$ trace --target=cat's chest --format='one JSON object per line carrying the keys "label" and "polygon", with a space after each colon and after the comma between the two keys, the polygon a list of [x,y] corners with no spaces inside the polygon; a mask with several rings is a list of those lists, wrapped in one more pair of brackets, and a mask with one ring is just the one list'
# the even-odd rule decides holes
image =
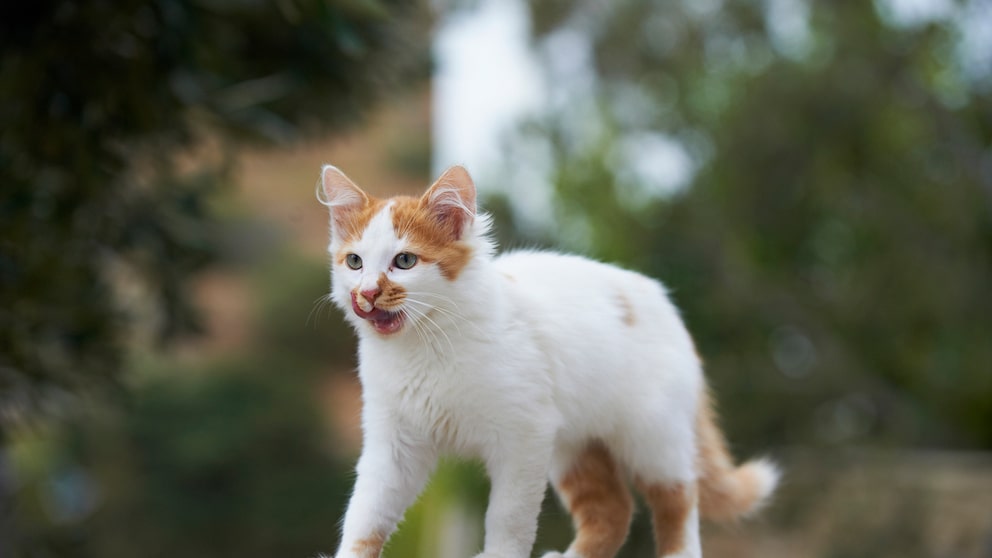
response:
{"label": "cat's chest", "polygon": [[483,444],[493,429],[495,416],[499,405],[492,390],[487,388],[463,368],[451,366],[436,365],[430,368],[415,369],[409,368],[393,375],[391,381],[374,375],[368,375],[362,380],[370,397],[367,403],[378,407],[378,412],[387,412],[395,424],[409,431],[417,437],[428,441],[439,449],[472,453]]}

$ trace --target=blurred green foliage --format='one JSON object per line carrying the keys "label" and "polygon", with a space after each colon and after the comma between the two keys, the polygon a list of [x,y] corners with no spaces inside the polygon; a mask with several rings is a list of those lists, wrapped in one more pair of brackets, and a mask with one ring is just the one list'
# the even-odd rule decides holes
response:
{"label": "blurred green foliage", "polygon": [[[25,519],[25,508],[38,501],[24,485],[11,486],[8,446],[11,426],[53,409],[61,420],[43,428],[57,429],[80,403],[73,394],[121,385],[128,353],[147,328],[160,343],[200,330],[200,321],[188,293],[192,276],[224,255],[222,225],[213,210],[214,194],[229,181],[235,141],[289,141],[311,133],[337,131],[360,120],[366,110],[399,87],[426,78],[429,18],[424,4],[391,0],[349,1],[136,0],[83,2],[65,0],[0,4],[0,354],[0,555],[9,555],[11,545],[30,555],[216,555],[221,547],[245,554],[306,554],[332,547],[338,499],[348,491],[337,483],[340,469],[321,471],[320,458],[300,444],[318,424],[301,416],[311,402],[291,401],[285,393],[263,389],[250,368],[313,370],[314,363],[290,350],[259,351],[243,379],[223,372],[215,382],[177,379],[175,387],[141,385],[101,400],[121,432],[108,431],[86,413],[47,443],[70,464],[41,477],[58,492],[86,490],[86,479],[120,465],[120,476],[98,482],[99,513],[69,507],[67,523],[46,528],[45,517],[58,523],[62,507]],[[211,446],[200,459],[176,446]],[[57,465],[40,457],[36,471]],[[250,539],[234,536],[238,529],[254,533]],[[239,407],[242,397],[259,408]],[[296,461],[281,466],[279,457]]]}
{"label": "blurred green foliage", "polygon": [[203,371],[165,369],[154,373],[133,388],[131,401],[125,407],[95,409],[17,448],[14,457],[22,476],[14,525],[19,535],[14,555],[33,558],[64,556],[94,557],[135,556],[311,556],[334,547],[339,519],[352,479],[329,443],[315,399],[302,382],[288,381],[272,372],[285,363],[256,359],[229,363]]}
{"label": "blurred green foliage", "polygon": [[0,223],[0,414],[3,423],[36,409],[40,398],[62,390],[77,391],[119,376],[130,319],[118,296],[123,283],[140,283],[152,294],[160,340],[197,330],[198,320],[186,294],[190,277],[217,256],[216,225],[207,201],[211,192],[227,180],[230,163],[227,138],[286,141],[309,131],[338,129],[359,119],[366,108],[396,87],[426,74],[427,14],[422,4],[385,0],[363,2],[199,0],[63,2],[4,2],[0,10]]}
{"label": "blurred green foliage", "polygon": [[339,311],[329,300],[329,270],[326,262],[309,259],[288,250],[265,258],[264,264],[255,269],[252,278],[252,289],[256,296],[254,319],[258,329],[254,345],[259,353],[278,352],[284,363],[276,370],[291,370],[294,381],[319,379],[330,370],[354,370],[357,366],[355,359],[355,334]]}
{"label": "blurred green foliage", "polygon": [[351,489],[353,459],[329,429],[325,394],[328,372],[351,365],[354,337],[348,326],[322,306],[307,320],[312,301],[327,292],[327,269],[322,265],[297,255],[277,251],[241,271],[248,279],[253,321],[261,324],[242,354],[216,358],[194,365],[155,353],[138,354],[129,362],[128,389],[116,397],[78,401],[58,417],[16,430],[9,456],[17,479],[12,520],[13,556],[27,558],[71,556],[108,558],[131,556],[312,556],[335,549],[340,517]]}
{"label": "blurred green foliage", "polygon": [[[688,321],[719,397],[730,438],[744,454],[778,445],[882,444],[992,449],[992,169],[992,68],[970,69],[962,61],[960,28],[949,18],[908,24],[885,20],[884,3],[845,1],[804,4],[809,17],[792,25],[789,38],[775,31],[780,3],[740,2],[619,2],[603,9],[572,3],[531,3],[537,49],[587,44],[592,85],[578,89],[521,133],[530,146],[537,140],[550,154],[550,174],[555,187],[559,242],[664,279]],[[661,137],[687,154],[693,171],[686,185],[658,194],[639,169],[637,142]],[[545,56],[548,71],[554,76],[557,58]]]}

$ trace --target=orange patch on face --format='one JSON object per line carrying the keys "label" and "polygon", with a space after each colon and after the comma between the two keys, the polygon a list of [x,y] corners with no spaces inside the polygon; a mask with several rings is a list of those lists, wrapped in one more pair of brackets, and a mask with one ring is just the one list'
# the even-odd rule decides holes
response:
{"label": "orange patch on face", "polygon": [[685,544],[685,524],[691,511],[695,498],[695,486],[681,483],[675,484],[645,484],[638,481],[638,487],[652,511],[656,546],[658,556],[666,556],[681,551]]}
{"label": "orange patch on face", "polygon": [[387,536],[377,533],[369,537],[356,541],[352,547],[352,552],[357,556],[361,558],[379,558]]}
{"label": "orange patch on face", "polygon": [[406,298],[407,294],[405,288],[398,284],[389,280],[386,274],[382,273],[377,282],[380,293],[374,305],[385,310],[390,310],[400,305]]}
{"label": "orange patch on face", "polygon": [[622,545],[627,535],[633,510],[632,499],[621,472],[606,447],[602,443],[594,442],[575,461],[571,470],[556,484],[556,488],[571,512],[576,529],[576,537],[570,549],[584,558],[612,558]]}
{"label": "orange patch on face", "polygon": [[453,235],[450,224],[440,221],[431,214],[427,206],[420,200],[408,197],[398,197],[393,199],[392,214],[393,225],[397,236],[408,239],[411,251],[416,254],[421,261],[428,263],[436,263],[447,280],[455,280],[471,259],[472,255],[471,247]]}
{"label": "orange patch on face", "polygon": [[[333,208],[331,217],[334,221],[335,229],[340,236],[341,243],[351,242],[359,238],[368,225],[369,221],[383,208],[386,202],[377,198],[369,197],[365,204]],[[339,254],[338,259],[342,261],[345,254]]]}

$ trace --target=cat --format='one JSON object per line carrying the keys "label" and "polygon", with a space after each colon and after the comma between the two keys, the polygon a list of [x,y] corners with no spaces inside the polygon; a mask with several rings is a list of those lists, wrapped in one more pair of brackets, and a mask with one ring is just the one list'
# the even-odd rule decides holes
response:
{"label": "cat", "polygon": [[780,477],[776,466],[763,458],[735,467],[718,426],[693,341],[661,284],[642,275],[577,256],[521,250],[496,257],[489,216],[477,211],[475,183],[461,165],[446,170],[422,197],[373,198],[336,168],[327,164],[322,170],[322,201],[330,210],[331,297],[357,332],[359,371],[363,394],[363,448],[357,464],[357,479],[345,516],[337,558],[374,558],[425,484],[440,454],[455,454],[481,460],[491,480],[483,552],[475,558],[527,558],[531,553],[548,478],[573,517],[577,535],[566,551],[545,553],[544,558],[610,558],[625,541],[634,510],[628,482],[640,491],[651,510],[658,557],[700,558],[699,517],[730,520],[752,512],[768,500]]}

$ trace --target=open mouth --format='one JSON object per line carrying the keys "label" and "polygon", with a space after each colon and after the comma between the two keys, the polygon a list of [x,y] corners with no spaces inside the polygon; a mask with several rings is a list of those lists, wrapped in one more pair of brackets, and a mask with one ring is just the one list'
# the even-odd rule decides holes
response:
{"label": "open mouth", "polygon": [[404,314],[397,312],[391,312],[379,309],[374,309],[366,318],[377,332],[384,335],[394,333],[402,328],[404,321]]}
{"label": "open mouth", "polygon": [[405,315],[400,312],[392,312],[378,308],[374,308],[368,312],[364,311],[353,301],[353,311],[360,317],[368,321],[377,333],[384,335],[388,335],[399,331],[403,326],[405,319]]}

